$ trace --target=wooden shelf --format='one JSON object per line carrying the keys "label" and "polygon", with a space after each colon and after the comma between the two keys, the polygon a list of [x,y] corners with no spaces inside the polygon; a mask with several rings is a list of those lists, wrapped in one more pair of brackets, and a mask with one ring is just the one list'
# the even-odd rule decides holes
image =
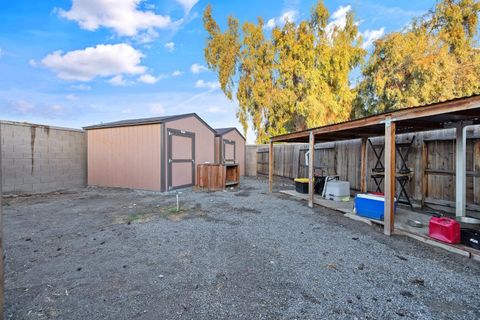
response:
{"label": "wooden shelf", "polygon": [[238,164],[226,164],[225,167],[225,181],[226,181],[225,185],[228,186],[239,184],[240,176],[240,168]]}

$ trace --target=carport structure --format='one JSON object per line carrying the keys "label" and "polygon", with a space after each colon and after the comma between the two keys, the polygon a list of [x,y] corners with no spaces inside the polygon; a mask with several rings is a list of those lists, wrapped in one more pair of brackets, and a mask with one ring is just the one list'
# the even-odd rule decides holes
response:
{"label": "carport structure", "polygon": [[396,177],[396,144],[395,139],[397,134],[427,131],[448,128],[456,128],[456,157],[455,161],[456,183],[456,216],[466,216],[466,126],[480,124],[480,95],[474,95],[422,106],[412,107],[371,116],[359,119],[271,137],[269,148],[269,189],[272,193],[273,185],[273,170],[274,166],[273,143],[309,143],[310,156],[308,169],[309,177],[309,186],[308,205],[313,208],[314,198],[314,147],[315,143],[345,140],[361,139],[362,143],[361,162],[361,192],[367,192],[366,151],[368,138],[385,136],[385,146],[384,161],[385,165],[384,190],[385,197],[384,226],[385,235],[391,235],[394,230],[394,204]]}

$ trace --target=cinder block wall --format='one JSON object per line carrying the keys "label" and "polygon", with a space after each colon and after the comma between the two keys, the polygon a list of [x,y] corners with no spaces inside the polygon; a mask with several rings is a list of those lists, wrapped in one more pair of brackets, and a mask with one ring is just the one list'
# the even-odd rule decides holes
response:
{"label": "cinder block wall", "polygon": [[248,176],[257,176],[257,150],[259,147],[264,145],[247,145],[246,148],[246,156],[245,175]]}
{"label": "cinder block wall", "polygon": [[87,144],[86,133],[81,130],[53,127],[33,124],[4,121],[0,121],[2,150],[2,185],[4,194],[22,194],[41,193],[86,186],[87,177]]}

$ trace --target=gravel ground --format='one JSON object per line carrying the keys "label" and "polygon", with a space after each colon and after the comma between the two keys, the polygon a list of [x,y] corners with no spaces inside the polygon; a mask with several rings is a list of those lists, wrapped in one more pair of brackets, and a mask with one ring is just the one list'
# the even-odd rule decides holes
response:
{"label": "gravel ground", "polygon": [[119,189],[89,188],[66,193],[7,199],[5,206],[6,290],[6,319],[435,319],[479,319],[480,264],[467,259],[399,236],[385,237],[381,231],[322,208],[309,209],[305,204],[277,193],[268,195],[266,182],[254,179],[243,179],[239,188],[225,192],[206,193],[187,190],[180,195],[181,213],[174,212],[175,196]]}

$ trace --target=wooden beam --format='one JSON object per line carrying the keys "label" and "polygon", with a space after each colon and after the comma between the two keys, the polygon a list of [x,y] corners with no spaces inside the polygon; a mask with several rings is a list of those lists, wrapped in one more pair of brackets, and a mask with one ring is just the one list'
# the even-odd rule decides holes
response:
{"label": "wooden beam", "polygon": [[[426,169],[425,171],[427,175],[441,175],[452,176],[456,175],[456,171],[455,170],[451,170],[431,169]],[[480,177],[480,172],[478,171],[466,171],[466,176],[469,177]]]}
{"label": "wooden beam", "polygon": [[456,188],[455,186],[456,194],[456,217],[462,217],[466,215],[466,208],[465,210],[466,202],[466,132],[465,127],[463,123],[459,122],[456,127],[456,162],[455,160],[456,168]]}
{"label": "wooden beam", "polygon": [[309,139],[309,164],[308,168],[309,180],[309,189],[308,206],[313,209],[314,203],[314,156],[315,152],[314,148],[315,142],[315,137],[313,133],[314,132],[310,132]]}
{"label": "wooden beam", "polygon": [[363,193],[367,192],[367,179],[366,175],[367,169],[367,138],[362,138],[361,141],[361,188],[360,188]]}
{"label": "wooden beam", "polygon": [[274,162],[274,154],[273,141],[270,141],[269,148],[269,172],[269,193],[272,193],[273,191],[273,180]]}
{"label": "wooden beam", "polygon": [[395,133],[396,123],[390,120],[392,118],[387,118],[385,122],[385,177],[384,181],[385,185],[384,190],[384,234],[390,236],[394,230],[394,214],[395,180],[396,169],[395,160],[396,151],[395,142]]}
{"label": "wooden beam", "polygon": [[[428,197],[425,199],[425,203],[429,203],[427,204],[442,206],[450,208],[455,208],[455,201],[452,201],[440,199],[433,199]],[[467,203],[466,208],[467,210],[476,211],[480,211],[480,205],[473,204],[469,203]]]}

